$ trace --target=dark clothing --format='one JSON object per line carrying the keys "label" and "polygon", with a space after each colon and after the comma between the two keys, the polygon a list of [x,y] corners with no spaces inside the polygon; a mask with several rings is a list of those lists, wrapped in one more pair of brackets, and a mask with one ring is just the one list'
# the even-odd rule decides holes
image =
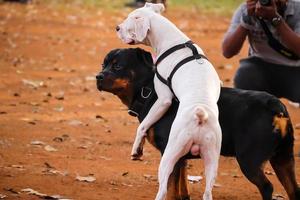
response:
{"label": "dark clothing", "polygon": [[236,88],[251,90],[265,91],[278,97],[283,97],[288,99],[294,102],[300,103],[300,67],[284,66],[266,62],[260,58],[256,57],[251,57],[240,61],[240,66],[234,78],[234,84]]}

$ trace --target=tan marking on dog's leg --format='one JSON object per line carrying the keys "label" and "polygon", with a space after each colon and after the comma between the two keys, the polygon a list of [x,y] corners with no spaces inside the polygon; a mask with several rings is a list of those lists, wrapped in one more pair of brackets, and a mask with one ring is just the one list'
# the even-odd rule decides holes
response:
{"label": "tan marking on dog's leg", "polygon": [[167,190],[167,200],[179,200],[186,199],[190,196],[189,195],[187,184],[187,174],[186,165],[187,161],[185,160],[179,160],[176,164],[173,171],[170,176],[169,178]]}
{"label": "tan marking on dog's leg", "polygon": [[179,192],[177,187],[176,184],[178,181],[179,172],[178,168],[175,167],[173,172],[171,174],[168,181],[167,192],[166,200],[175,200],[179,199]]}
{"label": "tan marking on dog's leg", "polygon": [[274,131],[279,130],[280,130],[280,132],[282,136],[282,138],[283,136],[284,138],[287,133],[287,126],[289,119],[290,118],[283,117],[283,115],[281,112],[279,115],[275,115],[273,119],[273,121]]}
{"label": "tan marking on dog's leg", "polygon": [[180,171],[179,184],[179,192],[181,199],[189,197],[189,191],[188,186],[187,173],[186,162],[188,161],[182,161],[184,162],[184,166],[180,167]]}
{"label": "tan marking on dog's leg", "polygon": [[155,147],[157,147],[155,141],[154,137],[155,133],[154,132],[154,128],[150,128],[147,133],[147,136],[146,136],[149,143]]}
{"label": "tan marking on dog's leg", "polygon": [[290,158],[286,157],[285,158],[279,157],[273,157],[270,161],[271,164],[278,178],[285,189],[288,195],[290,200],[297,200],[296,194],[298,186],[297,183],[295,176],[295,163],[294,158]]}

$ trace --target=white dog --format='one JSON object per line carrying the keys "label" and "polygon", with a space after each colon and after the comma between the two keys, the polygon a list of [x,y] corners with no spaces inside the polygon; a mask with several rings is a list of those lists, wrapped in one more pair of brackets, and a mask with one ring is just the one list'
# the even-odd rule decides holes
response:
{"label": "white dog", "polygon": [[[150,110],[148,114],[137,129],[137,133],[132,152],[133,157],[139,156],[139,150],[142,140],[146,135],[146,131],[157,121],[162,117],[169,107],[175,94],[180,102],[179,108],[171,129],[168,143],[163,155],[160,163],[158,176],[160,186],[155,200],[161,200],[165,199],[167,189],[168,179],[176,163],[179,159],[190,151],[194,155],[199,155],[203,158],[205,166],[206,186],[203,199],[208,200],[212,200],[212,190],[217,173],[218,163],[221,145],[221,129],[218,120],[218,112],[217,101],[219,97],[221,83],[217,74],[213,66],[208,60],[201,58],[201,60],[193,60],[183,65],[173,76],[172,83],[173,94],[169,87],[160,81],[156,75],[154,79],[154,83],[158,98]],[[187,42],[189,38],[167,19],[160,14],[164,9],[163,4],[156,4],[146,3],[145,7],[134,10],[123,23],[116,27],[118,35],[122,41],[128,44],[137,44],[141,43],[151,46],[156,52],[158,57],[173,46]],[[178,63],[192,54],[191,48],[184,48],[174,52],[161,61],[157,66],[157,70],[162,77],[167,78]],[[195,45],[198,51],[202,54],[204,53],[199,47]]]}

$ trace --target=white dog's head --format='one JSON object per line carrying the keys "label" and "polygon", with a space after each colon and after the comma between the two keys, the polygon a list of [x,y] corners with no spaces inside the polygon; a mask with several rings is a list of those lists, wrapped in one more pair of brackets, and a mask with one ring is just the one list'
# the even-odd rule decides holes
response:
{"label": "white dog's head", "polygon": [[165,10],[164,5],[159,3],[160,4],[146,3],[144,7],[137,9],[130,13],[125,21],[116,27],[116,29],[118,36],[124,43],[129,44],[136,44],[143,43],[147,36],[147,34],[150,29],[150,17],[154,15],[155,14],[159,14]]}

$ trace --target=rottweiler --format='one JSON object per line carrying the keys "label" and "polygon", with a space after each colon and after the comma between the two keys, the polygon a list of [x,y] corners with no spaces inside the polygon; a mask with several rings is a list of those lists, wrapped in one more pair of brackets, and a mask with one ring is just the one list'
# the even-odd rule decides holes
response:
{"label": "rottweiler", "polygon": [[[257,186],[264,200],[272,200],[273,186],[264,173],[265,162],[270,161],[272,167],[291,200],[300,200],[300,188],[298,187],[295,175],[295,165],[293,148],[294,144],[294,136],[293,127],[288,113],[283,103],[277,98],[265,92],[253,91],[248,91],[239,89],[222,87],[220,97],[218,102],[219,112],[219,119],[222,130],[222,142],[221,155],[225,156],[236,157],[241,170],[248,180]],[[115,49],[109,52],[106,56],[103,63],[102,70],[96,77],[98,90],[112,93],[119,97],[123,104],[127,105],[129,114],[137,117],[140,122],[142,121],[157,98],[153,84],[154,70],[152,57],[150,53],[140,48],[130,48],[126,49]],[[178,161],[170,177],[167,196],[167,200],[189,200],[190,196],[187,185],[187,174],[186,169],[187,159],[201,158],[198,156],[194,156],[189,153]],[[166,114],[148,131],[147,140],[163,154],[168,141],[169,132],[178,108],[178,102],[173,100],[172,105]]]}

